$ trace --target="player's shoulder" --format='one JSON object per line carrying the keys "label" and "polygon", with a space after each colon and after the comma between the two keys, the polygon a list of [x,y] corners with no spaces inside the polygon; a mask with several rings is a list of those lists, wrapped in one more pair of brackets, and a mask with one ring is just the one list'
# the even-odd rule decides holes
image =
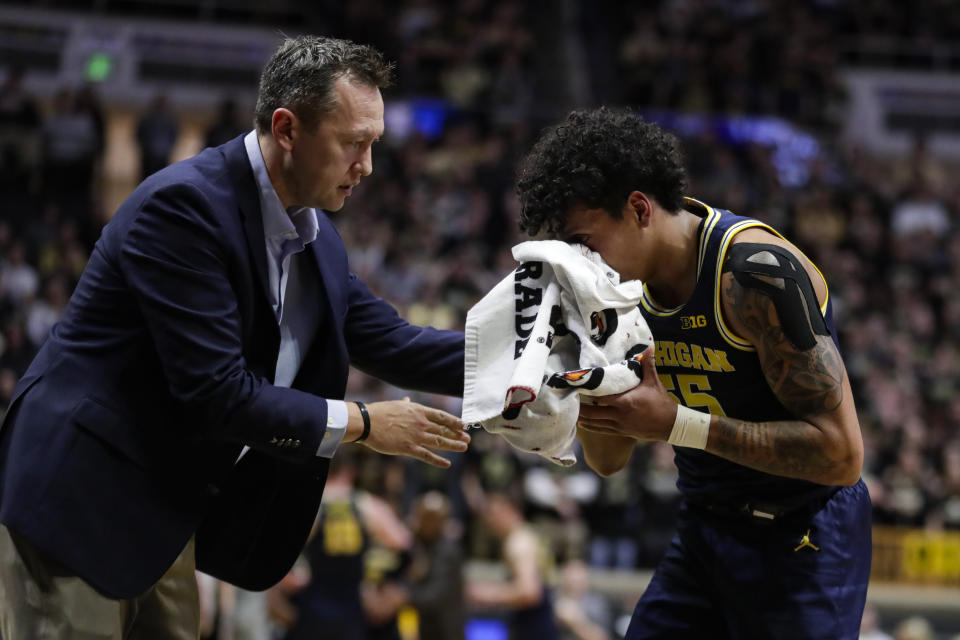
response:
{"label": "player's shoulder", "polygon": [[[791,254],[803,268],[813,285],[817,297],[820,302],[824,302],[827,292],[827,286],[823,276],[816,264],[791,242],[768,227],[758,226],[745,229],[736,234],[731,240],[731,246],[756,245],[773,245]],[[721,298],[725,299],[738,288],[731,273],[736,267],[730,264],[731,268],[724,275],[724,281],[727,285],[720,292]],[[728,252],[726,259],[730,260],[732,252]],[[757,246],[757,253],[762,253],[762,249]],[[758,260],[763,261],[762,257],[757,257]]]}
{"label": "player's shoulder", "polygon": [[809,276],[813,279],[820,277],[819,269],[798,247],[768,227],[758,226],[745,229],[737,233],[731,240],[731,246],[747,244],[772,245],[781,248],[789,253],[803,265]]}

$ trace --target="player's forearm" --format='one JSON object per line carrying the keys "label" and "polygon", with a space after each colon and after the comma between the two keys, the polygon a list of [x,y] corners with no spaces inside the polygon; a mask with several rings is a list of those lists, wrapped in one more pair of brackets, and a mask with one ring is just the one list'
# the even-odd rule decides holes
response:
{"label": "player's forearm", "polygon": [[789,421],[749,422],[721,416],[712,416],[706,450],[733,462],[775,475],[795,478],[826,485],[850,485],[855,484],[861,472],[862,459],[854,449],[810,422],[798,420]]}
{"label": "player's forearm", "polygon": [[541,585],[526,585],[512,584],[507,587],[502,595],[501,605],[510,608],[527,608],[535,606],[541,602],[543,595],[543,591]]}
{"label": "player's forearm", "polygon": [[635,439],[625,436],[617,436],[595,433],[578,428],[578,438],[582,446],[585,459],[589,467],[602,476],[609,476],[622,469],[629,461],[636,443]]}
{"label": "player's forearm", "polygon": [[513,609],[530,607],[539,604],[542,597],[542,587],[538,585],[527,585],[514,582],[483,582],[471,584],[468,588],[468,599],[473,605],[483,607],[499,607]]}

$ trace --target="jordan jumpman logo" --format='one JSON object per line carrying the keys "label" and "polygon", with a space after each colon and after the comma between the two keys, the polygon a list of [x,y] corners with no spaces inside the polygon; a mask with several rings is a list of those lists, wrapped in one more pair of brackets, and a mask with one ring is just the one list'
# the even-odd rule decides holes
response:
{"label": "jordan jumpman logo", "polygon": [[820,551],[819,547],[813,544],[810,539],[810,529],[808,529],[805,535],[802,536],[800,543],[794,550],[795,552],[805,547],[809,547],[816,551]]}

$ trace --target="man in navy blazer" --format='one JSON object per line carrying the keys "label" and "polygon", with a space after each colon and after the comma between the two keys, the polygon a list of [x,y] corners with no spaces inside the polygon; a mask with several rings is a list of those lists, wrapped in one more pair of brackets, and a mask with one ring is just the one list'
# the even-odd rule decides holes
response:
{"label": "man in navy blazer", "polygon": [[411,402],[343,403],[349,364],[395,385],[436,393],[462,395],[463,334],[411,326],[349,271],[344,244],[323,210],[338,211],[362,177],[372,172],[371,147],[384,130],[381,91],[392,69],[373,48],[328,38],[302,37],[283,42],[262,72],[254,131],[152,175],[129,196],[103,231],[64,315],[18,385],[0,435],[0,637],[10,640],[81,633],[123,638],[135,632],[153,637],[196,637],[196,593],[192,567],[251,590],[266,589],[284,575],[302,549],[319,504],[330,456],[341,442],[360,440],[377,451],[411,456],[441,467],[450,464],[430,449],[463,451],[469,440],[455,416]]}

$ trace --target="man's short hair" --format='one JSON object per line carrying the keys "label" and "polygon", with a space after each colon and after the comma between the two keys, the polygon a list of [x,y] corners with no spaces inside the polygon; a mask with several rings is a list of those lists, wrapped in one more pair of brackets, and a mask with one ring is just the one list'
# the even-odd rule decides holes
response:
{"label": "man's short hair", "polygon": [[640,115],[627,109],[601,109],[573,111],[563,122],[545,131],[521,163],[518,176],[517,191],[521,204],[520,227],[533,237],[542,229],[551,237],[559,237],[570,209],[576,206],[602,209],[616,219],[620,218],[629,194],[634,191],[644,192],[669,212],[678,212],[682,207],[687,183],[686,172],[676,138],[655,124],[644,121]]}
{"label": "man's short hair", "polygon": [[286,39],[276,50],[261,73],[255,116],[256,129],[261,133],[271,131],[273,113],[278,108],[289,108],[311,131],[315,130],[324,115],[333,111],[337,105],[337,96],[333,89],[337,80],[345,77],[354,82],[378,88],[388,87],[392,83],[393,65],[385,60],[382,54],[371,46],[358,44],[345,40],[316,36],[302,36]]}

